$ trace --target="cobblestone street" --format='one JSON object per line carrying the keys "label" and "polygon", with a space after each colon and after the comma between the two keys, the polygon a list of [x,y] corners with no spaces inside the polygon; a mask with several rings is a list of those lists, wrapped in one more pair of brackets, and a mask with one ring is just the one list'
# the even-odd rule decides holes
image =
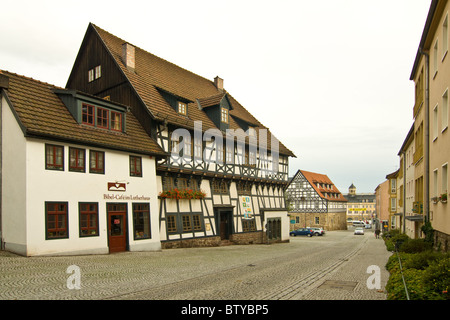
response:
{"label": "cobblestone street", "polygon": [[[386,296],[383,290],[390,274],[384,269],[389,255],[382,240],[376,240],[370,230],[363,236],[354,236],[352,230],[328,232],[324,237],[291,237],[290,243],[266,245],[232,246],[208,248],[173,249],[156,252],[130,252],[106,255],[51,257],[22,257],[6,252],[0,252],[0,300],[53,300],[57,299],[84,300],[149,300],[272,300],[384,300]],[[367,280],[373,273],[368,273],[368,266],[377,266],[380,270],[381,289],[368,289]],[[73,272],[67,273],[68,266],[79,266],[80,289],[69,289]]]}

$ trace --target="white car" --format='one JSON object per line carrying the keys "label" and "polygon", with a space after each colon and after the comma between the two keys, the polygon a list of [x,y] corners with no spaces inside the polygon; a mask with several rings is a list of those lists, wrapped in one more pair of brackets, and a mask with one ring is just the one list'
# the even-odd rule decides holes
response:
{"label": "white car", "polygon": [[355,235],[364,235],[364,229],[361,227],[357,227],[356,229],[355,227],[354,234]]}
{"label": "white car", "polygon": [[309,228],[312,229],[314,231],[314,235],[317,236],[321,236],[325,234],[325,231],[322,229],[324,228],[314,227]]}

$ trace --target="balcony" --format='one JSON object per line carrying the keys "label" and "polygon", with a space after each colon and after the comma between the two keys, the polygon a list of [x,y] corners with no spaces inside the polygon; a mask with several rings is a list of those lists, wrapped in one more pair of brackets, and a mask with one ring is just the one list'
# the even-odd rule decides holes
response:
{"label": "balcony", "polygon": [[422,145],[420,146],[416,149],[416,150],[413,155],[413,163],[416,164],[422,157],[423,159],[423,145]]}
{"label": "balcony", "polygon": [[415,201],[417,202],[413,202],[413,207],[412,212],[416,214],[423,214],[423,202],[421,201]]}
{"label": "balcony", "polygon": [[413,109],[413,118],[416,118],[423,104],[423,99],[424,98],[420,97],[416,100],[416,102]]}

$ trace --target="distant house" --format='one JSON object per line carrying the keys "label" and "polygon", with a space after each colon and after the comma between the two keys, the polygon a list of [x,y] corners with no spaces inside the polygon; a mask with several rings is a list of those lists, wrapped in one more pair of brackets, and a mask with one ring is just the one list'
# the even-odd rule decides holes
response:
{"label": "distant house", "polygon": [[291,224],[291,230],[303,227],[321,227],[327,230],[344,230],[347,228],[346,219],[346,207],[347,201],[329,178],[325,175],[302,170],[298,170],[286,189],[286,197],[289,205],[289,209]]}

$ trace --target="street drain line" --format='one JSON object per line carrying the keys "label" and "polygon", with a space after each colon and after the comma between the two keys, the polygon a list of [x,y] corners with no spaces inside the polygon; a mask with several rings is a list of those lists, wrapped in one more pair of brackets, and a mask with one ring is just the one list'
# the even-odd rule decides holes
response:
{"label": "street drain line", "polygon": [[[334,263],[327,267],[317,271],[313,271],[301,279],[288,286],[276,291],[269,294],[263,297],[257,298],[263,300],[288,300],[295,296],[299,297],[303,296],[310,291],[308,288],[312,288],[313,285],[326,276],[338,268],[343,264],[348,261],[359,252],[367,241],[367,239],[358,246],[358,247],[343,258],[339,259]],[[300,292],[305,291],[302,293]]]}

